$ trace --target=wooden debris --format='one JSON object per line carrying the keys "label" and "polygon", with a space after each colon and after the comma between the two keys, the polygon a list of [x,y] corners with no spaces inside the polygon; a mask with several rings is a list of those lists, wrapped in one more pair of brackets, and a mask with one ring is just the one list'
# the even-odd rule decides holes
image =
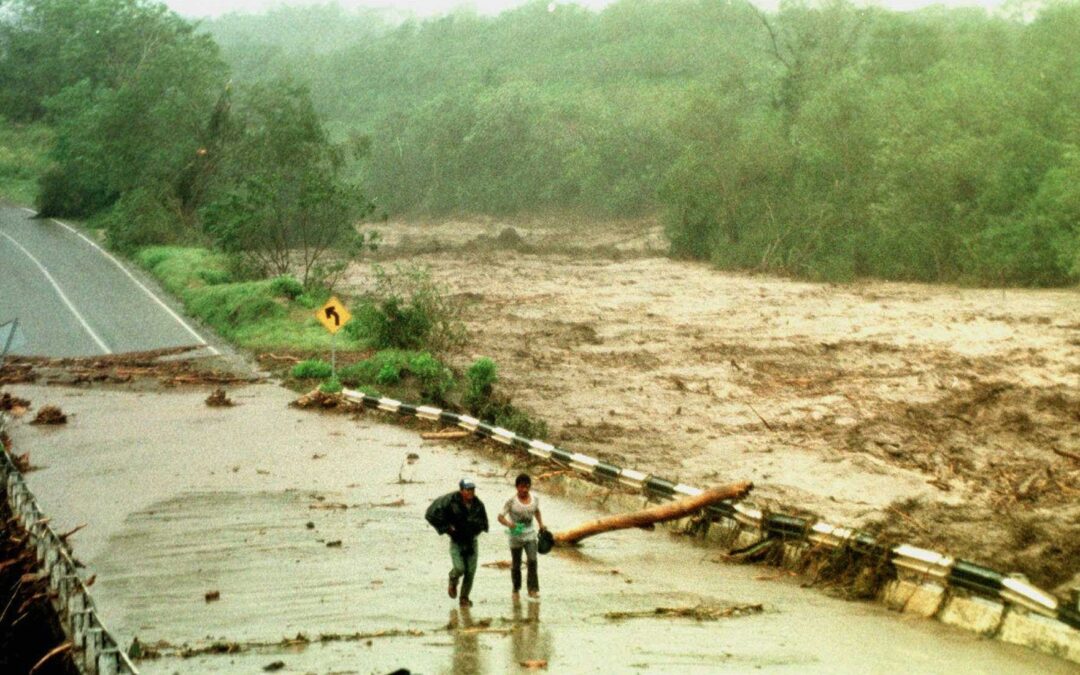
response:
{"label": "wooden debris", "polygon": [[715,621],[721,618],[726,618],[746,616],[763,612],[763,604],[739,604],[727,606],[716,606],[700,605],[692,607],[658,607],[652,610],[609,612],[604,614],[605,618],[612,619],[645,618],[691,618],[698,621]]}
{"label": "wooden debris", "polygon": [[439,440],[460,439],[469,437],[471,433],[464,430],[455,430],[447,430],[435,432],[426,432],[421,434],[421,438],[425,440]]}
{"label": "wooden debris", "polygon": [[0,396],[0,410],[9,411],[13,411],[18,408],[20,408],[24,410],[30,408],[30,401],[28,400],[13,396],[7,392],[3,392]]}
{"label": "wooden debris", "polygon": [[1080,462],[1080,454],[1073,453],[1068,451],[1057,448],[1052,448],[1052,451],[1060,456]]}
{"label": "wooden debris", "polygon": [[46,405],[40,409],[38,413],[30,423],[36,425],[55,425],[66,424],[67,420],[66,416],[58,406]]}
{"label": "wooden debris", "polygon": [[87,526],[85,523],[81,524],[66,532],[58,535],[59,538],[66,543],[66,541],[68,538]]}
{"label": "wooden debris", "polygon": [[705,490],[700,495],[684,498],[632,513],[605,517],[591,521],[566,531],[554,533],[555,545],[574,544],[585,538],[608,531],[647,526],[655,523],[678,519],[689,515],[719,501],[742,498],[752,490],[753,484],[748,481]]}
{"label": "wooden debris", "polygon": [[399,499],[394,501],[381,503],[371,503],[369,507],[376,508],[397,508],[405,506],[406,502],[404,499]]}
{"label": "wooden debris", "polygon": [[32,675],[38,672],[49,663],[50,660],[57,656],[71,651],[73,647],[72,642],[65,642],[54,648],[47,653],[33,666],[29,672]]}
{"label": "wooden debris", "polygon": [[236,404],[232,400],[228,398],[223,388],[216,388],[205,400],[206,405],[210,407],[230,407]]}

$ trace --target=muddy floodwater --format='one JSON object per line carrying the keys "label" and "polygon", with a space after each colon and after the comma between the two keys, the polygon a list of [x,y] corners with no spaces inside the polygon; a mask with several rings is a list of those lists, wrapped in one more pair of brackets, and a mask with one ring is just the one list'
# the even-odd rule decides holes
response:
{"label": "muddy floodwater", "polygon": [[[77,558],[85,564],[102,620],[126,647],[135,639],[160,656],[137,663],[143,673],[212,672],[385,673],[401,667],[419,673],[511,673],[547,662],[548,672],[745,672],[758,669],[797,673],[876,672],[1075,673],[1075,665],[924,620],[892,613],[875,604],[847,602],[799,586],[799,580],[776,568],[718,563],[719,552],[660,532],[626,531],[596,536],[575,550],[558,550],[540,559],[541,602],[511,601],[506,540],[493,515],[512,493],[513,471],[470,449],[422,441],[415,432],[386,424],[370,413],[353,419],[290,409],[293,394],[268,383],[229,390],[234,407],[208,408],[206,390],[135,392],[15,385],[6,389],[38,406],[57,405],[69,416],[67,426],[30,426],[28,413],[11,424],[15,452],[30,452],[28,481],[58,532],[86,525],[70,538]],[[471,610],[463,611],[446,594],[449,546],[422,519],[429,500],[451,489],[462,474],[474,475],[492,520],[492,531],[481,537],[479,570]],[[555,531],[601,514],[593,507],[545,495],[543,479],[535,483],[546,521]],[[656,616],[656,608],[733,610],[733,616],[710,621]],[[408,452],[420,456],[406,484],[398,481]]]}
{"label": "muddy floodwater", "polygon": [[[1080,289],[991,289],[867,281],[838,285],[722,271],[703,263],[670,259],[660,225],[648,222],[572,222],[556,219],[537,223],[475,222],[391,223],[384,226],[383,265],[424,265],[435,282],[460,301],[470,338],[456,358],[462,368],[484,355],[499,364],[500,390],[526,411],[549,422],[550,443],[696,486],[752,479],[754,502],[777,510],[809,512],[831,523],[867,528],[885,536],[1017,573],[1064,597],[1080,578]],[[352,268],[345,293],[367,291],[373,280],[368,264]]]}

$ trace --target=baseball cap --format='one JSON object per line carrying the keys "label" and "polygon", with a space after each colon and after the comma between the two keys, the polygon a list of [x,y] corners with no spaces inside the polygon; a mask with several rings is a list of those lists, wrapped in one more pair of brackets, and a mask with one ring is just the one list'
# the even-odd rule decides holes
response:
{"label": "baseball cap", "polygon": [[459,482],[459,489],[475,489],[476,485],[475,481],[469,477],[462,477]]}

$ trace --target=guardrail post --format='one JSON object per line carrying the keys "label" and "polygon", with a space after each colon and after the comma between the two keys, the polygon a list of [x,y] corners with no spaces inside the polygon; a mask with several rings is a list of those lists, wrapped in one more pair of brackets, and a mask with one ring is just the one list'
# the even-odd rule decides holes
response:
{"label": "guardrail post", "polygon": [[89,674],[96,675],[98,658],[104,648],[104,630],[100,627],[93,627],[86,630],[86,642],[84,654],[84,666]]}
{"label": "guardrail post", "polygon": [[114,646],[103,649],[97,660],[97,671],[98,675],[118,675],[120,662],[119,649]]}

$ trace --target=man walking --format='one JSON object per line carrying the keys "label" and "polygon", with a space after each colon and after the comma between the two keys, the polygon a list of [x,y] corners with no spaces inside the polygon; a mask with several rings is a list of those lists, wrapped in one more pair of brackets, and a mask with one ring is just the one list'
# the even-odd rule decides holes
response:
{"label": "man walking", "polygon": [[[452,598],[458,597],[460,606],[467,607],[473,605],[469,598],[477,566],[478,556],[477,536],[489,529],[488,519],[484,505],[475,494],[476,485],[472,478],[462,478],[459,482],[459,490],[442,496],[433,501],[426,512],[425,519],[441,534],[448,534],[450,538],[450,552],[452,567],[449,576],[448,594]],[[459,597],[458,581],[462,580]]]}

